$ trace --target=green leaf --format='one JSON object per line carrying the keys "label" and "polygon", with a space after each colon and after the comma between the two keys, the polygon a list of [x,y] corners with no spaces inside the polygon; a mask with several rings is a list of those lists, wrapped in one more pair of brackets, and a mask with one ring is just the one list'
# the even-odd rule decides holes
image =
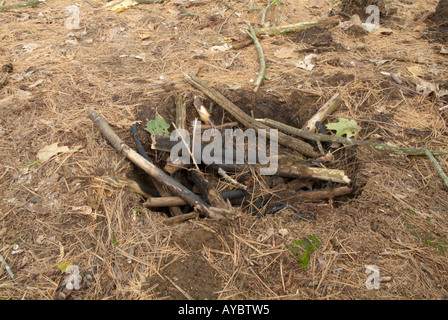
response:
{"label": "green leaf", "polygon": [[335,136],[341,136],[346,135],[347,138],[356,137],[359,132],[361,128],[358,125],[355,120],[349,120],[345,118],[339,118],[339,122],[335,123],[330,123],[325,126],[329,130],[335,130],[336,132]]}
{"label": "green leaf", "polygon": [[112,240],[114,247],[117,247],[119,245],[118,241],[114,235],[112,239]]}
{"label": "green leaf", "polygon": [[146,125],[145,130],[149,132],[152,135],[159,135],[170,136],[170,132],[169,131],[170,125],[167,123],[165,121],[157,112],[156,114],[156,119],[154,120],[150,120]]}
{"label": "green leaf", "polygon": [[63,272],[64,272],[68,269],[67,268],[71,266],[73,264],[70,262],[66,261],[56,266]]}
{"label": "green leaf", "polygon": [[293,256],[296,257],[299,261],[301,268],[306,268],[309,264],[309,257],[321,244],[320,240],[315,236],[310,236],[310,237],[297,240],[293,241],[292,245],[289,245],[289,249]]}

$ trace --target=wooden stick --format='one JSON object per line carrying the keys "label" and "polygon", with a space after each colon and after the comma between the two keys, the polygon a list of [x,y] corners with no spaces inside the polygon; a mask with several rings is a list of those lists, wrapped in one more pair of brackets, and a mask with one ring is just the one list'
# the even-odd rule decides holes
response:
{"label": "wooden stick", "polygon": [[[186,201],[179,197],[153,197],[149,199],[144,203],[144,207],[155,208],[161,207],[178,206],[182,206],[187,205]],[[220,196],[224,199],[234,200],[245,196],[247,193],[241,190],[234,190],[221,193]]]}
{"label": "wooden stick", "polygon": [[259,28],[254,30],[255,35],[268,35],[287,34],[296,32],[308,29],[314,26],[320,26],[325,27],[335,25],[339,22],[339,18],[329,18],[329,19],[307,22],[302,22],[294,24],[264,28]]}
{"label": "wooden stick", "polygon": [[[293,197],[294,199],[303,200],[314,200],[331,199],[335,197],[346,195],[350,194],[352,191],[352,189],[348,187],[344,186],[344,187],[333,188],[329,188],[324,190],[319,190],[303,191],[299,192]],[[289,199],[285,199],[285,201],[291,201],[291,198],[287,198]]]}
{"label": "wooden stick", "polygon": [[190,212],[192,213],[183,214],[178,216],[167,218],[163,221],[165,224],[170,225],[177,223],[179,223],[187,220],[196,218],[199,215],[195,212]]}
{"label": "wooden stick", "polygon": [[340,94],[335,94],[332,98],[323,105],[314,116],[309,119],[307,123],[301,128],[306,131],[315,132],[316,128],[316,122],[323,122],[326,116],[332,114],[342,103],[343,102],[341,97]]}
{"label": "wooden stick", "polygon": [[[294,202],[292,201],[311,200],[317,200],[328,199],[346,195],[350,194],[354,189],[344,186],[343,187],[329,188],[322,190],[301,191],[289,197],[281,200],[283,201]],[[152,198],[143,204],[148,208],[167,207],[177,205],[179,206],[186,205],[185,201],[178,197],[161,197],[157,198]],[[232,198],[232,200],[239,199],[237,198]],[[245,195],[250,197],[250,195],[245,194]]]}
{"label": "wooden stick", "polygon": [[252,39],[248,39],[250,40],[246,40],[239,42],[235,43],[231,45],[232,49],[237,50],[247,47],[253,44],[254,43]]}
{"label": "wooden stick", "polygon": [[336,169],[332,169],[316,167],[309,167],[302,164],[297,164],[291,163],[289,164],[279,164],[279,168],[276,175],[284,177],[295,178],[305,178],[321,180],[326,181],[330,181],[337,183],[348,184],[352,181],[346,176],[344,171]]}
{"label": "wooden stick", "polygon": [[[148,161],[151,162],[151,160],[146,153],[143,146],[138,138],[137,132],[138,124],[139,123],[135,123],[131,128],[130,130],[132,133],[139,154]],[[170,196],[172,195],[165,186],[160,185],[157,181],[152,178],[152,181],[158,192],[161,196]],[[172,216],[182,215],[182,210],[178,207],[170,207],[170,212]]]}
{"label": "wooden stick", "polygon": [[166,187],[174,194],[180,197],[197,210],[201,216],[219,219],[226,218],[222,215],[211,210],[208,204],[192,192],[186,188],[153,164],[144,158],[124,143],[113,130],[104,118],[92,109],[89,114],[89,119],[93,122],[115,150],[121,153],[136,165],[142,169],[158,182]]}
{"label": "wooden stick", "polygon": [[177,128],[180,129],[186,129],[186,106],[183,100],[182,96],[179,96],[176,102],[176,121],[175,123]]}
{"label": "wooden stick", "polygon": [[[269,119],[257,119],[257,121],[264,123],[272,127],[298,136],[304,139],[315,141],[328,142],[335,142],[340,143],[346,145],[358,145],[367,146],[375,149],[380,151],[384,151],[400,153],[417,156],[426,156],[426,149],[421,149],[403,148],[361,140],[351,139],[346,138],[338,136],[326,135],[314,133],[309,132],[286,125],[277,121]],[[448,152],[444,151],[437,151],[429,150],[430,153],[435,156],[444,155],[448,155]]]}
{"label": "wooden stick", "polygon": [[439,175],[447,187],[448,187],[448,178],[436,160],[431,152],[427,150],[425,150],[425,153],[427,157],[430,161]]}
{"label": "wooden stick", "polygon": [[245,20],[242,21],[248,26],[249,30],[247,33],[251,38],[253,41],[258,53],[260,66],[256,81],[255,82],[255,87],[253,91],[257,92],[261,84],[265,77],[266,69],[266,65],[264,53],[262,48],[254,31],[254,30],[249,22]]}
{"label": "wooden stick", "polygon": [[[248,128],[259,129],[265,129],[267,137],[270,137],[270,127],[260,123],[245,113],[243,111],[217,91],[210,87],[204,82],[197,77],[184,74],[184,76],[189,83],[206,94],[210,98],[233,116],[238,121]],[[305,142],[294,138],[280,132],[278,134],[278,142],[283,145],[309,157],[318,157],[319,155],[313,148],[312,146]]]}
{"label": "wooden stick", "polygon": [[187,202],[181,198],[176,196],[166,197],[167,196],[163,197],[164,196],[160,197],[156,197],[150,198],[143,204],[145,207],[154,208],[164,207],[181,206],[187,205]]}
{"label": "wooden stick", "polygon": [[19,8],[31,6],[35,6],[44,1],[40,0],[33,0],[25,3],[12,4],[10,5],[0,6],[0,11],[4,11],[6,10]]}

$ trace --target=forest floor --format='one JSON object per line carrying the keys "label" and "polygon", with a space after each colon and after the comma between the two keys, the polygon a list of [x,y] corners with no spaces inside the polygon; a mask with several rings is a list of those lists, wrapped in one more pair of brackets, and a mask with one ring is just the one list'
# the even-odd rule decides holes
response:
{"label": "forest floor", "polygon": [[[436,9],[437,1],[396,0],[389,13],[380,19],[381,32],[363,32],[360,28],[316,27],[291,34],[259,37],[267,65],[266,77],[257,93],[253,89],[259,66],[257,51],[253,45],[236,50],[231,48],[232,42],[246,40],[244,19],[260,28],[266,1],[223,1],[238,11],[234,12],[217,0],[179,1],[138,5],[145,10],[130,8],[117,13],[103,8],[104,0],[79,1],[80,29],[66,29],[66,7],[74,3],[67,0],[49,0],[38,5],[0,12],[0,65],[12,64],[13,69],[0,93],[0,253],[14,275],[13,279],[0,261],[0,299],[54,299],[60,292],[67,276],[63,266],[77,265],[83,278],[80,288],[68,293],[66,299],[448,299],[448,189],[427,158],[373,150],[368,147],[340,146],[332,150],[333,160],[324,166],[343,170],[350,179],[351,195],[318,201],[297,201],[272,214],[252,214],[241,208],[241,217],[225,222],[200,217],[170,226],[164,223],[170,211],[145,208],[143,197],[110,181],[126,178],[153,187],[146,174],[110,146],[87,115],[95,108],[130,147],[136,148],[129,128],[139,120],[139,138],[160,167],[167,155],[150,149],[151,136],[143,127],[157,112],[170,124],[175,121],[175,102],[180,95],[185,100],[189,127],[197,115],[192,103],[194,94],[201,96],[216,122],[224,123],[236,120],[185,80],[183,73],[196,75],[254,118],[270,118],[299,128],[337,92],[344,102],[326,122],[336,122],[338,117],[354,119],[361,129],[357,138],[402,147],[448,151],[448,41],[426,17]],[[339,1],[284,0],[278,6],[278,16],[265,18],[272,24],[282,25],[328,18],[331,6],[338,11]],[[324,181],[277,178],[277,185],[300,185],[303,190],[323,188]],[[305,239],[317,239],[304,267],[295,250]],[[311,71],[296,65],[312,52],[316,55]],[[373,265],[379,272],[379,289],[368,288]],[[39,151],[53,145],[55,154],[47,161],[39,161]],[[231,187],[207,173],[220,191]],[[448,169],[447,156],[436,157],[443,169]],[[388,74],[394,73],[400,84]],[[274,177],[256,177],[266,181]]]}

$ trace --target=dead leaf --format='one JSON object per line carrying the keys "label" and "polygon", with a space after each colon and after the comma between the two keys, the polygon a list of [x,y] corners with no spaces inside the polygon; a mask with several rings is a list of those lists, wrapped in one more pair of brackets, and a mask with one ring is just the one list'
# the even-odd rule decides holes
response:
{"label": "dead leaf", "polygon": [[225,44],[220,46],[216,45],[217,46],[213,46],[209,49],[212,51],[221,51],[221,52],[230,50],[233,47],[229,46],[226,42]]}
{"label": "dead leaf", "polygon": [[45,147],[38,151],[37,157],[42,161],[40,162],[44,162],[48,160],[54,156],[60,153],[74,152],[78,151],[81,147],[80,146],[76,146],[71,149],[70,149],[66,146],[64,146],[58,147],[58,142],[57,142]]}
{"label": "dead leaf", "polygon": [[37,155],[38,158],[43,162],[47,161],[48,160],[55,155],[59,153],[68,152],[71,150],[66,146],[58,147],[58,142],[56,142],[51,145],[47,146],[46,146],[40,150],[39,151]]}
{"label": "dead leaf", "polygon": [[110,2],[102,7],[106,8],[108,10],[113,11],[118,13],[124,10],[125,9],[130,8],[138,4],[138,2],[133,0],[117,0]]}
{"label": "dead leaf", "polygon": [[92,208],[89,206],[73,206],[72,209],[74,211],[79,211],[80,214],[89,215],[93,214],[92,213]]}
{"label": "dead leaf", "polygon": [[425,97],[434,92],[435,96],[439,98],[443,96],[448,95],[448,90],[440,90],[439,85],[440,84],[436,84],[425,81],[421,79],[417,78],[418,82],[416,85],[416,91],[419,92]]}
{"label": "dead leaf", "polygon": [[315,67],[315,66],[316,65],[312,64],[312,60],[318,56],[315,54],[309,54],[303,59],[305,60],[298,60],[294,61],[294,65],[297,67],[310,71]]}
{"label": "dead leaf", "polygon": [[410,66],[405,68],[413,75],[416,76],[421,76],[424,72],[423,68],[419,66],[415,65],[416,66]]}

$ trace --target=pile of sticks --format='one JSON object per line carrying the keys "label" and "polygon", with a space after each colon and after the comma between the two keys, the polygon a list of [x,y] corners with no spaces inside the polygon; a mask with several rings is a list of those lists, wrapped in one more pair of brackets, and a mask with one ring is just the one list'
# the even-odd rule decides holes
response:
{"label": "pile of sticks", "polygon": [[[144,170],[152,179],[157,190],[145,190],[129,181],[120,181],[147,198],[145,205],[151,208],[169,207],[171,217],[167,219],[167,223],[176,222],[197,217],[207,217],[215,219],[233,219],[239,216],[241,212],[239,205],[247,199],[253,199],[259,189],[255,184],[245,184],[234,180],[226,172],[236,173],[241,172],[256,174],[263,166],[258,164],[212,164],[208,166],[222,178],[230,183],[236,190],[219,193],[206,177],[203,171],[197,166],[179,166],[168,162],[165,171],[156,166],[146,153],[137,136],[137,124],[131,128],[137,148],[137,152],[122,141],[102,116],[92,109],[89,117],[113,147],[137,166]],[[277,176],[290,178],[315,179],[334,182],[345,186],[314,191],[300,191],[289,197],[290,202],[306,199],[324,199],[348,194],[353,190],[347,186],[351,180],[340,170],[312,167],[305,164],[302,156],[281,155],[277,157],[278,165]],[[222,95],[194,76],[185,75],[186,80],[231,114],[238,121],[226,125],[235,125],[240,123],[247,128],[260,129],[267,129],[267,137],[271,129],[266,124],[247,115],[239,108]],[[306,156],[323,159],[322,155],[316,151],[310,144],[280,132],[278,136],[279,143]],[[153,136],[152,149],[169,152],[176,142],[167,137]],[[176,128],[186,129],[186,107],[181,98],[176,102]],[[217,127],[204,107],[200,98],[195,96],[194,105],[203,121],[212,126]],[[188,171],[189,179],[199,191],[200,195],[193,192],[180,182],[180,174],[182,170]],[[322,115],[334,109],[343,102],[337,94],[320,111]],[[271,200],[271,196],[261,198],[255,211]],[[193,208],[192,212],[183,213],[182,207]],[[313,127],[312,121],[319,121],[319,116],[306,125]]]}
{"label": "pile of sticks", "polygon": [[[237,218],[242,212],[242,204],[249,203],[249,212],[268,213],[277,211],[292,203],[305,200],[331,199],[351,193],[350,180],[342,170],[324,168],[321,164],[331,158],[330,152],[326,154],[321,142],[334,142],[348,146],[361,145],[373,148],[377,150],[433,158],[440,155],[447,155],[448,152],[403,148],[320,133],[314,133],[317,125],[342,104],[342,99],[339,94],[334,95],[301,129],[291,127],[270,119],[255,119],[244,112],[220,93],[195,76],[184,74],[185,80],[230,114],[237,121],[226,125],[241,125],[246,128],[259,129],[266,129],[266,136],[269,137],[272,129],[278,129],[278,144],[295,151],[300,155],[277,155],[278,166],[275,176],[303,181],[297,184],[295,190],[281,197],[273,192],[267,192],[268,196],[260,196],[261,190],[256,178],[263,166],[259,164],[230,164],[223,162],[210,164],[206,166],[196,164],[192,153],[190,153],[194,165],[178,165],[168,162],[163,171],[158,167],[146,153],[137,136],[137,124],[131,128],[138,151],[134,150],[122,141],[102,116],[92,109],[89,117],[113,147],[150,176],[157,190],[145,190],[131,181],[123,181],[126,185],[147,198],[145,205],[150,208],[168,207],[171,215],[165,223],[174,223],[198,217],[226,220]],[[233,186],[234,190],[219,193],[204,173],[206,168],[211,168],[213,172]],[[178,142],[162,136],[153,136],[152,149],[168,152]],[[214,128],[225,126],[217,126],[208,113],[200,98],[196,96],[193,103],[202,121]],[[186,106],[180,97],[176,104],[176,129],[186,129]],[[303,191],[304,182],[313,180],[328,181],[326,188]],[[188,172],[188,179],[198,192],[182,183],[181,172]],[[243,181],[237,181],[228,175],[228,173],[245,173]],[[317,149],[304,140],[317,142]],[[438,171],[442,178],[443,171]],[[312,166],[317,163],[321,166]]]}

